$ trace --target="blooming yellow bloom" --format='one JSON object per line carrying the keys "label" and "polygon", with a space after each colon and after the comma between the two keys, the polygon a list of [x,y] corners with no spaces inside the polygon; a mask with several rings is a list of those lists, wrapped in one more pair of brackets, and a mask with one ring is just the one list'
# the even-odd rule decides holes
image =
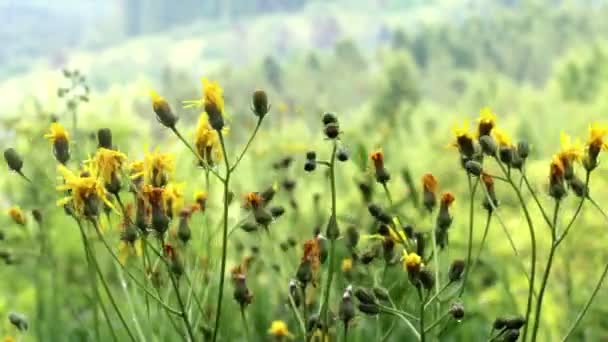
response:
{"label": "blooming yellow bloom", "polygon": [[494,137],[498,143],[500,147],[511,147],[513,146],[511,137],[503,130],[499,128],[495,128],[493,131]]}
{"label": "blooming yellow bloom", "polygon": [[202,94],[202,98],[197,100],[190,100],[184,101],[184,108],[201,108],[208,104],[212,105],[218,110],[220,114],[224,112],[224,105],[223,90],[217,82],[208,80],[207,78],[201,78],[201,82],[203,91]]}
{"label": "blooming yellow bloom", "polygon": [[564,132],[561,132],[560,137],[561,149],[558,156],[562,161],[564,163],[571,163],[576,161],[580,161],[583,156],[583,150],[582,143],[577,139],[573,144],[571,137]]}
{"label": "blooming yellow bloom", "polygon": [[162,106],[166,103],[166,100],[154,90],[150,90],[149,94],[152,101],[153,108],[155,111],[160,110]]}
{"label": "blooming yellow bloom", "polygon": [[[58,165],[58,170],[62,175],[64,179],[64,184],[57,186],[57,191],[64,191],[70,194],[56,203],[61,206],[72,202],[76,214],[88,216],[91,215],[96,215],[97,205],[100,201],[105,202],[110,208],[115,209],[112,204],[107,198],[104,186],[96,174],[85,172],[79,175],[75,175],[72,171],[62,165]],[[93,205],[96,207],[89,207]]]}
{"label": "blooming yellow bloom", "polygon": [[[214,130],[210,124],[207,114],[201,112],[195,133],[195,149],[200,158],[202,158],[206,163],[211,164],[222,159],[223,155],[220,143],[218,131]],[[227,134],[229,128],[225,127],[221,130],[223,134]]]}
{"label": "blooming yellow bloom", "polygon": [[111,183],[114,177],[118,176],[123,164],[128,157],[124,154],[117,151],[104,148],[99,148],[93,158],[87,161],[91,168],[94,169],[96,174],[106,183]]}
{"label": "blooming yellow bloom", "polygon": [[271,323],[271,327],[268,331],[269,334],[274,336],[277,337],[290,337],[290,339],[293,335],[289,332],[287,324],[284,321],[280,320],[276,320]]}
{"label": "blooming yellow bloom", "polygon": [[345,272],[349,272],[352,268],[353,266],[353,262],[351,258],[344,258],[342,261],[341,268],[342,272],[347,273]]}
{"label": "blooming yellow bloom", "polygon": [[55,122],[50,125],[49,133],[45,134],[44,137],[48,139],[53,143],[57,141],[63,140],[67,142],[69,142],[69,134],[67,131],[60,123]]}
{"label": "blooming yellow bloom", "polygon": [[461,154],[471,157],[475,152],[475,148],[473,142],[475,137],[470,132],[470,126],[468,120],[465,120],[461,126],[455,124],[452,128],[452,132],[456,138],[449,146],[458,148]]}
{"label": "blooming yellow bloom", "polygon": [[422,259],[417,253],[413,252],[412,252],[408,254],[404,249],[403,253],[402,260],[404,268],[409,272],[419,272],[422,266]]}
{"label": "blooming yellow bloom", "polygon": [[183,188],[185,187],[185,183],[170,183],[165,187],[164,196],[165,203],[165,207],[170,213],[171,217],[177,217],[184,204]]}
{"label": "blooming yellow bloom", "polygon": [[146,152],[144,159],[143,171],[145,180],[146,183],[158,187],[164,186],[168,183],[170,175],[172,174],[175,168],[175,159],[173,154],[165,153],[160,153],[156,151],[152,152]]}
{"label": "blooming yellow bloom", "polygon": [[8,215],[11,217],[14,222],[22,226],[26,224],[26,219],[25,215],[21,209],[18,206],[14,206],[8,209]]}
{"label": "blooming yellow bloom", "polygon": [[489,107],[485,107],[480,110],[480,116],[478,120],[478,137],[485,135],[489,135],[493,129],[496,125],[496,116]]}
{"label": "blooming yellow bloom", "polygon": [[603,148],[608,150],[608,142],[604,141],[604,137],[608,134],[608,126],[597,123],[592,123],[589,128],[589,136],[588,145],[590,148],[594,148],[598,151]]}

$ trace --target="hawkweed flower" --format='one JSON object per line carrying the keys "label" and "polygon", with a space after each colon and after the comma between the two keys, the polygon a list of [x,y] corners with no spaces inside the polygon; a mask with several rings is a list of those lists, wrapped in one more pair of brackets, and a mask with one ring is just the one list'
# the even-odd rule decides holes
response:
{"label": "hawkweed flower", "polygon": [[346,236],[346,241],[345,241],[348,248],[352,251],[358,244],[360,238],[360,234],[355,226],[349,226],[346,231],[345,238]]}
{"label": "hawkweed flower", "polygon": [[131,215],[132,207],[127,204],[126,210],[126,214],[123,219],[121,226],[120,242],[118,249],[118,256],[119,262],[123,265],[125,265],[130,256],[142,256],[142,247],[141,240],[138,239],[138,233],[135,227],[131,223]]}
{"label": "hawkweed flower", "polygon": [[179,118],[174,114],[167,101],[155,91],[151,90],[150,93],[150,97],[152,101],[152,106],[158,120],[161,124],[168,128],[174,129],[176,124]]}
{"label": "hawkweed flower", "polygon": [[382,151],[378,150],[370,154],[370,158],[373,164],[375,173],[376,180],[378,183],[385,184],[390,180],[390,175],[385,167],[384,162],[384,155]]}
{"label": "hawkweed flower", "polygon": [[117,194],[120,190],[121,186],[121,181],[120,176],[124,162],[126,161],[127,157],[126,155],[120,152],[102,147],[96,151],[96,153],[93,158],[86,161],[91,169],[94,169],[96,174],[102,179],[107,191],[113,194]]}
{"label": "hawkweed flower", "polygon": [[477,121],[478,125],[478,131],[477,133],[479,139],[483,136],[490,136],[494,127],[496,126],[496,116],[489,107],[485,107],[480,110],[480,116]]}
{"label": "hawkweed flower", "polygon": [[98,148],[113,149],[112,137],[112,133],[110,129],[108,128],[102,128],[97,131],[98,147]]}
{"label": "hawkweed flower", "polygon": [[63,206],[71,204],[76,214],[88,218],[94,218],[99,215],[101,203],[104,203],[111,208],[114,209],[113,205],[108,199],[106,195],[105,187],[99,177],[89,171],[77,175],[63,165],[59,165],[58,170],[62,175],[64,180],[63,184],[56,187],[58,191],[66,192],[68,195],[57,202],[58,205]]}
{"label": "hawkweed flower", "polygon": [[355,316],[355,309],[352,297],[353,297],[352,286],[349,285],[345,290],[342,296],[342,298],[340,303],[338,315],[346,327]]}
{"label": "hawkweed flower", "polygon": [[165,243],[163,247],[163,254],[168,260],[171,272],[178,277],[182,275],[184,271],[184,268],[180,258],[176,249],[170,244]]}
{"label": "hawkweed flower", "polygon": [[270,212],[266,210],[264,205],[266,202],[261,194],[256,192],[249,192],[244,197],[244,208],[252,210],[255,219],[258,224],[266,228],[272,222],[273,218]]}
{"label": "hawkweed flower", "polygon": [[252,109],[253,113],[261,119],[265,117],[265,116],[269,111],[271,106],[270,105],[267,94],[264,90],[255,90],[252,96]]}
{"label": "hawkweed flower", "polygon": [[289,339],[293,338],[293,336],[289,330],[287,325],[284,321],[280,320],[276,320],[271,323],[271,327],[269,328],[268,333],[274,337],[277,341],[281,341],[288,337]]}
{"label": "hawkweed flower", "polygon": [[423,265],[422,262],[422,258],[416,253],[412,252],[408,254],[403,250],[402,262],[405,269],[411,277],[417,277],[418,273],[420,272]]}
{"label": "hawkweed flower", "polygon": [[450,208],[455,199],[454,195],[449,192],[445,192],[442,196],[440,203],[440,208],[437,216],[436,223],[437,226],[435,230],[436,237],[438,245],[443,249],[448,243],[448,228],[452,225],[453,218],[450,212]]}
{"label": "hawkweed flower", "polygon": [[430,213],[435,207],[437,203],[437,197],[438,181],[431,173],[427,173],[422,177],[423,193],[423,204]]}
{"label": "hawkweed flower", "polygon": [[231,273],[232,275],[232,280],[234,288],[233,297],[235,300],[241,307],[243,309],[251,303],[253,299],[253,294],[249,289],[246,282],[246,266],[248,262],[246,262],[232,269]]}
{"label": "hawkweed flower", "polygon": [[469,122],[465,121],[462,126],[453,126],[452,131],[456,139],[449,145],[458,149],[462,157],[467,160],[472,158],[476,152],[474,142],[474,136],[469,131]]}
{"label": "hawkweed flower", "polygon": [[196,208],[202,212],[206,211],[208,196],[207,192],[203,191],[197,191],[194,196],[194,200],[198,208]]}
{"label": "hawkweed flower", "polygon": [[[195,150],[199,157],[208,165],[212,165],[223,159],[223,152],[222,150],[218,131],[211,126],[208,115],[202,113],[200,115],[195,133],[194,142]],[[224,127],[221,131],[225,136],[228,132],[228,127]]]}
{"label": "hawkweed flower", "polygon": [[67,131],[60,123],[55,122],[50,125],[49,133],[45,134],[44,137],[48,139],[52,143],[53,151],[55,157],[58,162],[62,164],[66,164],[70,159],[69,136]]}
{"label": "hawkweed flower", "polygon": [[209,80],[205,78],[201,78],[201,82],[203,90],[203,94],[201,99],[195,100],[184,101],[184,108],[203,108],[207,114],[209,119],[209,123],[214,130],[219,131],[224,128],[224,105],[223,90],[217,82]]}
{"label": "hawkweed flower", "polygon": [[350,273],[353,267],[353,260],[350,258],[344,258],[341,263],[341,271],[346,274]]}
{"label": "hawkweed flower", "polygon": [[423,267],[420,271],[418,275],[418,282],[426,291],[433,289],[435,285],[435,277],[433,271],[427,267]]}
{"label": "hawkweed flower", "polygon": [[154,187],[150,185],[144,185],[143,192],[148,204],[150,205],[151,211],[151,228],[155,230],[156,232],[162,236],[168,229],[170,220],[166,213],[166,204],[164,192],[165,190],[164,188],[160,188]]}
{"label": "hawkweed flower", "polygon": [[561,160],[564,170],[564,177],[567,181],[574,177],[574,163],[579,161],[583,158],[583,153],[582,144],[578,141],[572,142],[572,138],[563,132],[562,131],[560,137],[561,149],[557,156]]}
{"label": "hawkweed flower", "polygon": [[22,226],[25,226],[27,222],[26,217],[24,213],[21,209],[21,208],[17,206],[12,207],[7,210],[8,214],[15,223]]}
{"label": "hawkweed flower", "polygon": [[464,271],[466,264],[464,260],[460,259],[455,259],[450,266],[448,273],[448,278],[450,283],[456,282],[460,280]]}
{"label": "hawkweed flower", "polygon": [[168,183],[164,189],[163,198],[165,202],[166,213],[169,218],[172,219],[178,216],[184,206],[184,202],[183,189],[185,187],[185,183],[176,183],[172,182]]}
{"label": "hawkweed flower", "polygon": [[481,180],[486,189],[487,195],[483,200],[482,204],[484,208],[491,213],[494,209],[498,207],[499,203],[496,197],[494,183],[494,179],[490,175],[486,173],[482,173]]}
{"label": "hawkweed flower", "polygon": [[144,182],[144,168],[145,162],[142,160],[137,160],[132,162],[128,165],[129,177],[131,180],[134,188],[130,189],[133,192],[138,192],[141,188]]}
{"label": "hawkweed flower", "polygon": [[189,220],[192,214],[192,210],[189,208],[182,208],[179,214],[179,221],[177,231],[177,236],[180,241],[184,244],[186,244],[190,241],[191,237],[191,230],[189,224]]}
{"label": "hawkweed flower", "polygon": [[320,240],[319,236],[314,238],[306,241],[303,246],[304,251],[302,256],[300,265],[297,271],[296,276],[297,279],[305,288],[309,282],[315,284],[315,280],[319,270],[321,262],[321,249],[319,241]]}
{"label": "hawkweed flower", "polygon": [[173,154],[167,153],[160,153],[156,151],[154,152],[146,152],[144,157],[143,170],[144,180],[146,184],[149,184],[155,187],[163,187],[167,185],[171,176],[175,169],[175,159]]}
{"label": "hawkweed flower", "polygon": [[8,148],[4,151],[3,155],[9,169],[18,173],[22,173],[21,172],[23,165],[23,160],[21,156],[14,148]]}
{"label": "hawkweed flower", "polygon": [[608,126],[597,124],[599,123],[592,123],[589,128],[589,137],[586,146],[586,152],[583,164],[587,171],[590,172],[594,170],[597,166],[599,162],[598,159],[600,153],[602,149],[608,150],[608,143],[604,140],[606,135],[608,135]]}
{"label": "hawkweed flower", "polygon": [[498,156],[500,160],[507,165],[510,166],[513,160],[514,147],[510,136],[504,131],[496,127],[493,132],[495,138],[498,143]]}
{"label": "hawkweed flower", "polygon": [[562,159],[557,155],[555,155],[552,160],[550,165],[549,186],[549,195],[555,199],[560,200],[566,195],[565,180],[565,170]]}

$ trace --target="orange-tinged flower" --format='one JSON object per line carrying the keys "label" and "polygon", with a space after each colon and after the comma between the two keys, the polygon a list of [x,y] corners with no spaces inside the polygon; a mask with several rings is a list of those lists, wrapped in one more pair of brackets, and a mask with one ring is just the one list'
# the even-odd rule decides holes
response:
{"label": "orange-tinged flower", "polygon": [[165,186],[169,181],[169,179],[175,168],[175,158],[173,154],[167,153],[160,153],[156,151],[152,152],[146,152],[144,159],[143,171],[145,182],[158,187]]}
{"label": "orange-tinged flower", "polygon": [[264,201],[263,197],[258,193],[256,192],[248,192],[244,197],[244,207],[247,208],[258,208],[262,206]]}
{"label": "orange-tinged flower", "polygon": [[315,238],[305,241],[304,246],[304,251],[303,256],[301,261],[310,263],[313,275],[316,275],[320,267],[320,250],[319,237],[315,237]]}
{"label": "orange-tinged flower", "polygon": [[75,174],[66,167],[62,165],[58,165],[58,170],[62,175],[64,180],[63,184],[56,187],[57,191],[67,192],[69,195],[58,201],[57,204],[62,206],[71,202],[76,213],[83,215],[86,213],[85,208],[89,203],[93,203],[97,201],[102,201],[109,207],[116,210],[111,202],[108,200],[104,186],[96,174],[86,171],[78,175]]}
{"label": "orange-tinged flower", "polygon": [[378,150],[376,151],[375,151],[370,154],[370,158],[372,161],[376,169],[379,169],[384,167],[384,155],[382,151]]}
{"label": "orange-tinged flower", "polygon": [[164,194],[164,198],[166,207],[170,212],[171,217],[176,217],[184,206],[184,201],[183,190],[185,186],[185,183],[170,183],[165,187]]}
{"label": "orange-tinged flower", "polygon": [[480,110],[480,116],[478,120],[478,137],[485,135],[490,135],[493,129],[496,125],[496,116],[489,107],[485,107]]}
{"label": "orange-tinged flower", "polygon": [[565,173],[565,168],[562,160],[559,155],[554,155],[551,162],[550,167],[550,175],[551,179],[560,179],[564,177]]}
{"label": "orange-tinged flower", "polygon": [[[195,149],[200,158],[203,159],[206,163],[211,164],[220,160],[224,157],[222,151],[218,132],[210,125],[208,115],[201,112],[195,133],[195,137],[194,141],[195,145]],[[223,127],[222,132],[224,135],[228,133],[228,127]]]}
{"label": "orange-tinged flower", "polygon": [[437,179],[430,173],[426,173],[422,178],[423,188],[424,190],[429,192],[434,193],[437,191],[438,185],[438,183]]}
{"label": "orange-tinged flower", "polygon": [[488,191],[492,191],[492,190],[494,186],[494,181],[493,177],[488,174],[484,172],[482,172],[481,177],[481,179],[485,186]]}
{"label": "orange-tinged flower", "polygon": [[69,134],[67,131],[60,123],[55,122],[50,125],[49,133],[45,134],[44,137],[51,141],[53,144],[57,141],[62,140],[69,142]]}
{"label": "orange-tinged flower", "polygon": [[450,192],[446,192],[442,194],[441,200],[441,204],[446,206],[449,207],[455,200],[455,196]]}
{"label": "orange-tinged flower", "polygon": [[20,225],[24,226],[26,223],[26,217],[21,208],[17,206],[12,207],[8,209],[8,214],[14,222]]}

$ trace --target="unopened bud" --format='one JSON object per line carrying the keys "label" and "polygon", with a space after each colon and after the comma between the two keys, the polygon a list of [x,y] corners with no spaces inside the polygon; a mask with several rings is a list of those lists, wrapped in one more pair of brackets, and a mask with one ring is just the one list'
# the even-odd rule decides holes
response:
{"label": "unopened bud", "polygon": [[480,176],[483,170],[483,169],[482,165],[478,162],[473,160],[470,160],[465,163],[465,168],[468,173],[475,176]]}
{"label": "unopened bud", "polygon": [[28,330],[28,323],[27,319],[24,315],[19,313],[11,312],[8,317],[11,324],[13,324],[18,330],[23,332]]}
{"label": "unopened bud", "polygon": [[98,130],[97,134],[98,144],[98,148],[101,148],[112,149],[112,133],[110,129],[108,128],[103,128]]}
{"label": "unopened bud", "polygon": [[450,282],[455,282],[460,280],[464,271],[466,265],[464,260],[459,259],[455,259],[450,266],[448,274],[448,278]]}
{"label": "unopened bud", "polygon": [[488,135],[484,135],[479,138],[479,142],[483,152],[487,155],[492,156],[496,156],[497,146],[495,139],[492,136]]}
{"label": "unopened bud", "polygon": [[253,94],[252,98],[253,110],[254,114],[260,118],[262,118],[269,112],[270,108],[267,93],[263,90],[256,90]]}
{"label": "unopened bud", "polygon": [[449,310],[449,312],[455,320],[460,320],[464,317],[465,313],[464,307],[462,303],[456,302],[457,303],[453,303]]}
{"label": "unopened bud", "polygon": [[7,164],[9,168],[10,169],[16,172],[20,173],[23,166],[23,160],[22,158],[14,148],[7,148],[4,152],[4,157]]}

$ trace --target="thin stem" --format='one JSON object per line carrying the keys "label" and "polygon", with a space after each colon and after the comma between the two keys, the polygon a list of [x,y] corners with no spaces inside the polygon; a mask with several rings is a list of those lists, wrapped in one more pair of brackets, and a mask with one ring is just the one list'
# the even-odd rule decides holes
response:
{"label": "thin stem", "polygon": [[450,314],[449,311],[447,311],[434,322],[425,329],[425,333],[428,332],[429,332],[435,327],[438,325]]}
{"label": "thin stem", "polygon": [[246,144],[241,153],[238,157],[235,162],[232,166],[230,170],[230,171],[234,171],[246,153],[255,137],[260,127],[264,117],[260,117],[257,122],[256,126],[254,130]]}
{"label": "thin stem", "polygon": [[[508,180],[510,184],[517,196],[525,216],[529,231],[531,247],[530,274],[530,279],[528,293],[527,305],[525,319],[528,323],[532,308],[532,303],[534,295],[534,287],[536,271],[536,255],[537,251],[535,231],[533,222],[525,201],[521,192],[518,187],[508,175],[507,171],[498,157],[494,157],[497,163]],[[522,341],[526,341],[528,329],[528,325],[527,324],[523,327],[524,331]]]}
{"label": "thin stem", "polygon": [[212,340],[213,342],[217,341],[221,319],[222,300],[223,298],[225,278],[227,252],[228,232],[229,187],[231,171],[226,150],[224,138],[221,130],[217,130],[223,152],[226,170],[226,174],[223,181],[224,189],[223,220],[222,254],[221,263],[219,287],[219,291],[217,300],[214,331]]}
{"label": "thin stem", "polygon": [[478,263],[486,241],[490,226],[492,217],[492,211],[490,210],[489,209],[484,230],[479,250],[476,257],[475,256],[475,261],[469,267],[474,268]]}
{"label": "thin stem", "polygon": [[390,207],[392,207],[394,204],[390,190],[389,190],[386,182],[382,183],[386,196],[389,202]]}
{"label": "thin stem", "polygon": [[247,321],[246,316],[245,309],[244,311],[244,306],[241,306],[240,310],[242,321],[244,328],[247,342],[251,342],[252,341],[251,338]]}
{"label": "thin stem", "polygon": [[445,291],[452,283],[453,282],[448,282],[432,296],[429,298],[425,304],[425,310],[428,305],[430,305],[434,300],[438,299],[439,295]]}
{"label": "thin stem", "polygon": [[178,282],[173,274],[170,269],[168,269],[170,278],[176,295],[179,307],[180,307],[182,320],[183,320],[186,327],[187,332],[191,342],[196,342],[194,332],[190,323],[187,313],[186,308],[179,289]]}
{"label": "thin stem", "polygon": [[424,318],[425,314],[424,305],[424,301],[421,288],[421,287],[420,283],[417,287],[417,290],[420,301],[419,312],[420,317],[419,318],[419,322],[420,340],[421,342],[425,342],[426,338],[425,339]]}
{"label": "thin stem", "polygon": [[382,312],[389,314],[390,314],[401,319],[411,331],[414,335],[419,342],[421,340],[421,336],[412,323],[407,317],[404,312],[386,307],[385,306],[381,306]]}
{"label": "thin stem", "polygon": [[[306,327],[305,320],[303,320],[298,311],[294,301],[293,297],[289,291],[288,293],[289,300],[290,304],[290,307],[292,310],[296,319],[298,321],[302,334],[304,340],[306,337]],[[305,306],[305,303],[303,298],[302,305]]]}
{"label": "thin stem", "polygon": [[[132,341],[137,341],[118,306],[106,281],[102,271],[92,251],[87,238],[81,223],[79,221],[79,226],[85,247],[91,254],[91,258],[93,265],[97,272],[98,276],[112,306],[123,326],[127,332],[129,336]],[[98,223],[96,219],[92,219],[91,221],[93,224],[96,231],[99,231]]]}
{"label": "thin stem", "polygon": [[539,209],[540,210],[547,225],[551,227],[551,222],[549,217],[545,211],[532,187],[529,182],[525,173],[526,172],[522,173],[522,178],[533,198]]}
{"label": "thin stem", "polygon": [[557,223],[559,210],[561,201],[558,198],[555,203],[553,218],[552,223],[552,244],[550,250],[541,285],[535,311],[535,319],[532,332],[532,341],[536,341],[538,331],[541,320],[541,316],[542,312],[541,310],[545,292],[546,290],[549,277],[552,267],[553,263],[553,259],[557,248],[556,242],[557,236]]}
{"label": "thin stem", "polygon": [[[323,300],[319,315],[324,323],[324,328],[322,334],[322,341],[328,333],[329,321],[328,308],[331,291],[331,286],[333,278],[335,265],[335,237],[330,237],[329,257],[328,272]],[[335,169],[335,165],[337,146],[337,144],[334,140],[330,164],[330,175],[331,197],[331,210],[330,225],[337,225],[336,204],[336,192]],[[333,227],[333,229],[337,229],[337,227]]]}
{"label": "thin stem", "polygon": [[[438,297],[440,292],[440,276],[439,269],[440,271],[439,260],[439,252],[436,235],[434,230],[431,231],[433,254],[433,262],[435,270],[435,281],[436,283],[434,287],[435,289],[435,295],[432,297]],[[441,310],[441,303],[437,300],[434,314],[436,318]],[[427,303],[426,302],[425,307]],[[432,215],[431,218],[432,220]]]}
{"label": "thin stem", "polygon": [[469,197],[469,229],[468,244],[466,264],[465,271],[462,282],[462,285],[459,291],[458,297],[462,297],[465,290],[471,265],[473,245],[474,218],[475,200],[474,202],[476,190],[480,180],[478,177],[473,185],[472,184],[471,175],[468,175]]}

